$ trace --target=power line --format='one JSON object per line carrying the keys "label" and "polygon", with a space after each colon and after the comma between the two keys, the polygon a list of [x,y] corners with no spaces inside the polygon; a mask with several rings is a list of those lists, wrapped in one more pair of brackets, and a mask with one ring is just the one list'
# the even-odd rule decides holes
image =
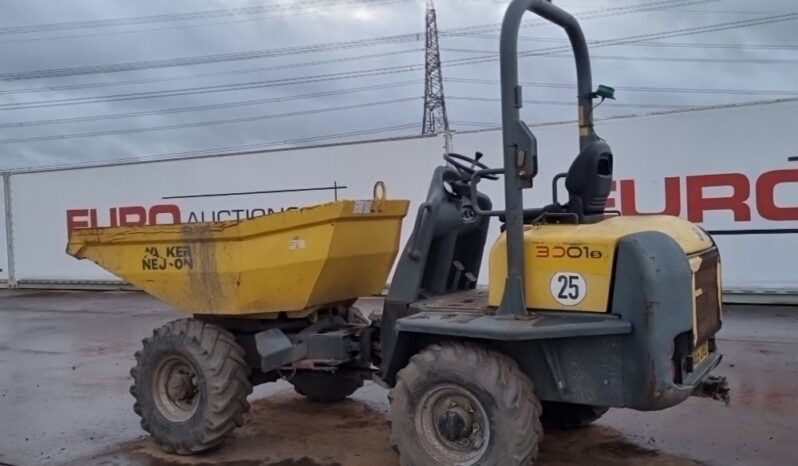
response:
{"label": "power line", "polygon": [[[104,114],[88,116],[6,123],[0,124],[0,129],[75,123],[139,117],[166,114],[203,111],[306,99],[348,94],[401,87],[418,84],[415,80],[397,82],[305,94],[213,104],[117,114]],[[713,94],[754,95],[778,95],[783,96],[798,95],[798,91],[776,90],[717,89],[707,88],[677,88],[615,85],[619,91],[634,92]],[[576,84],[568,83],[534,82],[527,81],[519,83],[523,86],[572,90]],[[453,77],[443,80],[447,82],[472,84],[499,85],[499,81],[473,78],[463,78]],[[556,105],[565,105],[570,103],[563,101]],[[628,106],[638,107],[634,103]],[[648,106],[654,104],[644,104]]]}
{"label": "power line", "polygon": [[369,46],[406,42],[410,40],[415,40],[415,35],[398,35],[364,40],[350,41],[273,49],[245,52],[239,52],[193,57],[174,58],[81,67],[41,70],[24,72],[0,74],[0,80],[7,81],[73,76],[80,75],[108,73],[127,71],[138,71],[148,69],[156,69],[194,65],[278,57],[283,56],[334,51]]}
{"label": "power line", "polygon": [[[677,0],[673,1],[657,1],[640,4],[604,8],[577,13],[571,15],[580,20],[613,17],[623,15],[637,13],[649,12],[680,8],[686,6],[710,3],[714,3],[723,0]],[[439,31],[441,35],[450,36],[467,35],[474,33],[497,32],[501,30],[501,23],[494,23]],[[521,27],[528,27],[551,26],[551,22],[541,19],[533,19],[522,22]]]}
{"label": "power line", "polygon": [[94,137],[112,135],[137,133],[190,128],[249,122],[271,119],[277,119],[303,115],[316,114],[386,105],[420,100],[420,96],[387,100],[309,110],[290,112],[277,114],[261,115],[228,119],[205,121],[149,127],[140,127],[67,134],[1,139],[0,144],[62,140],[74,138]]}
{"label": "power line", "polygon": [[417,81],[404,81],[400,82],[389,83],[338,90],[318,92],[306,94],[259,99],[253,99],[223,103],[194,106],[115,114],[105,114],[88,116],[6,123],[0,124],[0,129],[9,128],[17,128],[58,124],[67,124],[85,122],[138,117],[187,112],[194,112],[264,104],[331,96],[387,89],[411,85],[417,85]]}
{"label": "power line", "polygon": [[[684,88],[662,87],[636,86],[614,85],[618,91],[641,92],[674,93],[708,94],[761,95],[778,95],[783,96],[798,95],[798,90],[766,90],[707,88]],[[566,89],[571,90],[575,89],[576,84],[570,83],[532,82],[527,81],[519,83],[524,86],[548,88]],[[498,86],[501,83],[497,80],[490,80],[474,78],[467,78],[452,77],[444,79],[447,82],[494,85]]]}
{"label": "power line", "polygon": [[[227,25],[237,23],[257,21],[268,19],[281,18],[301,14],[307,14],[308,10],[300,10],[298,11],[267,15],[268,16],[259,15],[238,19],[189,24],[178,24],[159,27],[117,31],[110,31],[68,35],[41,37],[32,37],[20,39],[6,40],[0,41],[0,45],[16,43],[24,43],[57,40],[63,40],[79,38],[139,33],[194,28],[210,26]],[[333,11],[342,11],[350,9],[363,7],[365,5],[355,2],[338,6],[334,5],[326,5],[325,13]],[[367,6],[371,8],[381,6],[404,2],[409,0],[373,0]],[[319,9],[313,8],[309,12],[314,13]]]}
{"label": "power line", "polygon": [[[140,163],[167,160],[200,158],[245,155],[259,153],[271,148],[284,146],[290,144],[299,144],[307,142],[314,142],[390,132],[407,129],[417,128],[417,122],[398,125],[346,132],[314,136],[302,138],[235,146],[228,146],[210,149],[176,152],[138,157],[126,157],[104,160],[99,166],[130,162]],[[73,163],[57,165],[46,167],[50,169],[66,169],[86,166],[86,162]]]}
{"label": "power line", "polygon": [[[759,24],[764,20],[770,19],[761,19],[755,24],[739,24],[739,22],[725,23],[646,35],[642,37],[636,36],[605,41],[594,42],[594,46],[602,46],[617,45],[611,41],[627,44],[646,40],[646,37],[663,36],[673,37],[701,33],[708,29],[718,30],[742,27]],[[182,80],[186,77],[170,77],[168,78],[156,78],[137,80],[87,84],[52,87],[35,88],[6,91],[1,93],[32,92],[73,89],[101,86],[109,86],[171,80]],[[276,57],[282,54],[303,53],[303,49],[324,50],[344,48],[367,42],[360,40],[323,44],[315,44],[308,46],[272,49],[271,53]],[[384,42],[397,42],[409,39],[411,35],[415,41],[416,34],[389,36],[367,40],[371,42],[377,41]],[[201,74],[192,77],[205,77],[239,73],[245,73],[264,70],[262,67],[245,70],[236,70],[221,72]],[[495,58],[485,59],[460,59],[461,63],[445,62],[448,66],[466,65],[472,63],[495,61]],[[556,47],[552,48],[525,52],[528,56],[547,53],[554,53],[558,51],[564,51],[569,47]],[[18,105],[25,105],[29,102],[18,104],[5,104],[21,108],[27,108]],[[781,17],[773,19],[782,20],[794,19]],[[82,100],[91,98],[78,98]],[[45,103],[50,101],[40,101]]]}
{"label": "power line", "polygon": [[[715,58],[693,57],[670,57],[614,55],[591,55],[591,60],[605,60],[638,61],[671,62],[704,63],[740,63],[763,64],[781,64],[798,63],[798,59],[770,59],[748,58]],[[494,51],[490,51],[474,49],[443,48],[442,50],[450,52],[480,54],[497,55],[498,53]],[[546,58],[573,59],[572,55],[564,54],[545,53],[538,55]]]}
{"label": "power line", "polygon": [[[278,11],[301,11],[313,7],[318,8],[318,1],[305,1],[297,3],[281,3],[238,8],[186,12],[100,20],[90,20],[63,22],[18,26],[0,27],[0,35],[22,34],[83,29],[89,29],[169,22],[189,21],[225,17],[232,17],[246,15],[258,15]],[[350,6],[361,7],[373,3],[383,2],[386,0],[363,0],[359,1],[347,0],[326,0],[327,8],[336,4],[345,4]]]}
{"label": "power line", "polygon": [[[591,59],[602,60],[629,61],[673,62],[696,63],[729,63],[752,64],[793,64],[798,63],[798,59],[770,59],[748,58],[717,58],[695,57],[664,57],[642,56],[597,55],[593,55]],[[559,58],[568,58],[572,59],[572,57],[564,55],[548,55],[548,57]]]}
{"label": "power line", "polygon": [[[722,9],[724,10],[681,10],[680,8],[679,13],[707,13],[730,14],[745,14],[749,15],[766,14],[772,14],[777,12],[771,11],[736,10]],[[471,0],[469,1],[489,4],[504,5],[508,4],[507,0]],[[562,2],[558,2],[561,8],[587,8],[588,6],[584,5],[566,4]],[[663,12],[670,12],[673,10],[663,10]],[[596,6],[591,3],[590,7]]]}
{"label": "power line", "polygon": [[[656,104],[648,103],[609,103],[602,106],[624,108],[648,108],[671,109],[687,109],[694,108],[697,106],[690,105]],[[546,100],[524,99],[524,103],[543,105],[566,106],[576,106],[575,101],[555,100]],[[451,100],[485,102],[501,102],[500,98],[461,96],[448,96],[447,99]]]}
{"label": "power line", "polygon": [[[655,33],[634,35],[613,39],[594,41],[590,47],[594,48],[621,45],[653,39],[659,39],[677,37],[688,35],[736,29],[747,27],[789,21],[798,19],[798,12],[754,19],[734,21],[730,22],[689,28],[685,28]],[[570,46],[559,46],[533,50],[523,51],[518,53],[519,58],[554,54],[560,52],[566,52],[570,51]],[[449,66],[470,65],[480,63],[494,62],[498,60],[498,56],[487,57],[467,58],[444,62]]]}
{"label": "power line", "polygon": [[[267,58],[304,53],[313,53],[391,43],[399,43],[420,39],[420,33],[380,37],[369,39],[328,43],[314,44],[303,46],[245,52],[237,52],[222,54],[129,62],[110,64],[26,71],[0,74],[0,80],[9,81],[85,75],[154,69]],[[666,8],[672,8],[691,4],[712,2],[720,0],[675,0],[651,2],[637,6],[629,6],[600,9],[576,15],[581,19],[588,19],[649,11]],[[461,34],[478,31],[486,32],[499,30],[501,24],[492,24],[462,27],[440,32],[443,34]],[[524,26],[542,26],[550,23],[540,20],[524,23]]]}
{"label": "power line", "polygon": [[[0,105],[0,110],[7,110],[93,103],[150,98],[179,96],[183,95],[257,88],[311,83],[325,81],[401,73],[419,70],[422,65],[416,64],[355,71],[263,81],[212,86],[206,86],[163,91],[154,91],[93,97],[83,97],[60,99],[20,102]],[[607,40],[595,43],[593,47],[610,46],[663,37],[675,37],[712,31],[732,29],[795,19],[797,13],[767,18],[761,18],[751,21],[739,21],[639,35]],[[449,66],[458,66],[497,61],[497,57],[477,57],[448,61],[443,64]],[[546,49],[533,50],[520,53],[522,57],[536,56],[566,51],[568,47],[551,47]]]}
{"label": "power line", "polygon": [[271,147],[280,146],[288,144],[298,144],[311,142],[315,142],[323,140],[336,139],[347,137],[367,135],[378,133],[408,129],[417,129],[418,122],[391,126],[368,130],[361,130],[343,133],[338,133],[293,139],[275,142],[265,146],[266,148]]}
{"label": "power line", "polygon": [[[627,45],[635,47],[655,47],[678,48],[689,48],[693,49],[697,48],[710,49],[727,49],[740,50],[744,49],[759,50],[793,50],[798,49],[798,44],[724,44],[701,42],[670,42],[642,41]],[[517,38],[520,40],[534,42],[568,42],[568,39],[563,39],[551,37],[522,37]],[[498,39],[500,36],[490,36],[486,34],[485,37],[489,37]],[[588,41],[589,45],[596,41]]]}
{"label": "power line", "polygon": [[[642,41],[629,44],[629,46],[642,47],[686,48],[732,49],[737,50],[741,49],[764,50],[793,50],[798,49],[798,44],[731,44],[696,42],[668,42]],[[569,39],[546,37],[520,36],[518,41],[562,43],[567,43]],[[489,34],[476,33],[463,35],[465,37],[470,37],[492,39],[498,39],[499,35]],[[587,42],[589,46],[600,41],[592,40]]]}
{"label": "power line", "polygon": [[119,85],[142,84],[146,83],[179,80],[183,80],[190,78],[214,77],[235,74],[244,74],[258,72],[313,66],[325,64],[364,60],[424,51],[424,48],[414,48],[395,51],[370,54],[363,54],[354,56],[285,64],[237,70],[230,70],[221,72],[217,72],[198,74],[193,74],[190,76],[184,76],[160,78],[147,78],[143,79],[101,83],[94,83],[45,87],[0,91],[0,95],[9,94],[39,92],[48,92],[60,90],[72,90],[97,87],[103,87]]}
{"label": "power line", "polygon": [[474,127],[489,128],[501,128],[501,123],[478,122],[458,120],[454,120],[450,122],[455,125],[468,126]]}
{"label": "power line", "polygon": [[[7,104],[0,104],[0,110],[33,108],[149,98],[178,96],[197,93],[216,92],[298,84],[400,73],[419,70],[422,64],[388,67],[322,75],[287,78],[275,80],[212,86],[207,86],[164,91],[154,91],[95,97],[84,97],[23,102]],[[623,37],[595,42],[592,47],[603,47],[648,40],[654,38],[669,38],[722,30],[727,30],[791,20],[798,18],[798,12],[766,18],[761,18],[754,20],[736,21],[711,25]],[[447,66],[459,66],[498,61],[498,56],[457,59],[443,63]],[[537,56],[567,51],[569,46],[558,46],[520,52],[519,57]]]}
{"label": "power line", "polygon": [[[88,116],[6,123],[0,124],[0,129],[76,123],[177,113],[204,111],[298,100],[348,94],[401,87],[418,84],[415,80],[404,81],[345,89],[260,99],[252,99],[223,103],[183,107],[146,111],[115,114],[104,114]],[[680,88],[615,85],[617,90],[627,92],[683,93],[696,94],[768,95],[778,95],[783,96],[798,95],[798,91],[778,90],[715,89],[709,88]],[[519,83],[523,86],[572,90],[576,84],[568,83],[536,82],[527,81]],[[499,80],[451,77],[443,80],[447,82],[490,85],[499,85]]]}
{"label": "power line", "polygon": [[415,71],[423,69],[423,64],[413,64],[354,71],[324,74],[308,76],[242,83],[206,86],[163,91],[153,91],[94,97],[82,97],[0,104],[0,110],[13,110],[83,104],[89,104],[153,98],[172,97],[179,96],[243,90],[330,81],[336,80],[388,75]]}

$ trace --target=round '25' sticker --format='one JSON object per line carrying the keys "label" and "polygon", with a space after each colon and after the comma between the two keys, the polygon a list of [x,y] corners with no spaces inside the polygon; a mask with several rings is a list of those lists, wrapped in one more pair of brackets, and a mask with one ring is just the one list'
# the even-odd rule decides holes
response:
{"label": "round '25' sticker", "polygon": [[587,284],[585,280],[579,273],[571,272],[557,272],[552,277],[550,284],[550,290],[552,295],[556,301],[565,306],[573,306],[582,302],[587,293]]}

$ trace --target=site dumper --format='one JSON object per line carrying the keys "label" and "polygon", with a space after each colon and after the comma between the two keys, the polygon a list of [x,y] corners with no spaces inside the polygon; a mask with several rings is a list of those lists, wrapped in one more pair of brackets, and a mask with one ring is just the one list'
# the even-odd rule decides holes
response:
{"label": "site dumper", "polygon": [[[503,134],[503,168],[490,169],[477,157],[448,153],[433,173],[426,201],[417,207],[413,230],[397,260],[381,315],[366,319],[353,306],[358,297],[382,291],[398,251],[401,225],[409,202],[377,196],[372,200],[343,201],[237,222],[74,230],[67,251],[78,258],[86,258],[192,316],[158,328],[137,354],[131,390],[142,426],[167,451],[189,454],[215,447],[242,421],[253,385],[285,378],[303,395],[317,402],[336,402],[353,393],[367,378],[389,388],[391,439],[404,466],[508,466],[534,463],[545,423],[569,429],[588,425],[613,407],[652,410],[668,408],[693,395],[728,396],[723,381],[709,375],[722,359],[714,337],[721,327],[720,255],[712,238],[698,226],[671,216],[621,217],[605,209],[613,173],[613,150],[593,129],[593,98],[612,97],[612,89],[601,85],[593,92],[587,45],[577,20],[546,0],[514,0],[505,13],[500,45]],[[563,179],[569,198],[542,207],[524,208],[523,190],[531,187],[537,172],[537,142],[519,115],[523,100],[518,80],[517,37],[524,12],[532,11],[565,29],[576,58],[579,153],[567,171],[552,181]],[[478,286],[490,220],[497,217],[503,231],[490,248],[486,289]],[[505,207],[496,210],[478,183],[502,178]]]}
{"label": "site dumper", "polygon": [[193,314],[194,318],[178,320],[156,330],[136,355],[137,366],[132,370],[136,412],[142,417],[142,425],[167,452],[195,453],[216,445],[236,426],[240,426],[248,406],[246,398],[254,384],[277,380],[286,369],[297,391],[317,401],[339,401],[356,390],[370,373],[374,330],[352,305],[359,297],[382,292],[399,247],[401,223],[407,212],[408,201],[378,199],[336,202],[242,221],[75,230],[70,239],[68,253],[79,258],[88,258],[123,279],[180,310]]}

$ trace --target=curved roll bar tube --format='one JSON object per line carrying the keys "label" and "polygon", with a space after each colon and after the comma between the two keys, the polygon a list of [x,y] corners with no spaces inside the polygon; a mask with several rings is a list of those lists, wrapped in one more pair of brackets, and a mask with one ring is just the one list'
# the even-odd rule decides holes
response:
{"label": "curved roll bar tube", "polygon": [[537,145],[535,137],[520,118],[520,109],[523,105],[521,87],[518,83],[518,35],[523,15],[530,11],[562,27],[568,35],[576,62],[578,86],[578,115],[580,150],[598,138],[593,129],[592,106],[592,75],[587,44],[580,26],[573,16],[546,0],[513,0],[507,9],[503,20],[500,39],[500,62],[504,158],[506,234],[507,238],[507,261],[508,271],[503,298],[497,313],[505,315],[526,315],[523,228],[523,189],[530,187],[537,172]]}

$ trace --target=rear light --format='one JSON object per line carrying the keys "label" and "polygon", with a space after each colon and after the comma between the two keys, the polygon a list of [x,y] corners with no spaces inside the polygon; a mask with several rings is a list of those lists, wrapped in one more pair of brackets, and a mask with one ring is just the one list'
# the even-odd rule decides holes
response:
{"label": "rear light", "polygon": [[697,347],[715,335],[721,329],[721,296],[719,284],[720,278],[720,258],[718,250],[714,249],[701,255],[701,264],[694,276],[694,315],[693,346]]}

